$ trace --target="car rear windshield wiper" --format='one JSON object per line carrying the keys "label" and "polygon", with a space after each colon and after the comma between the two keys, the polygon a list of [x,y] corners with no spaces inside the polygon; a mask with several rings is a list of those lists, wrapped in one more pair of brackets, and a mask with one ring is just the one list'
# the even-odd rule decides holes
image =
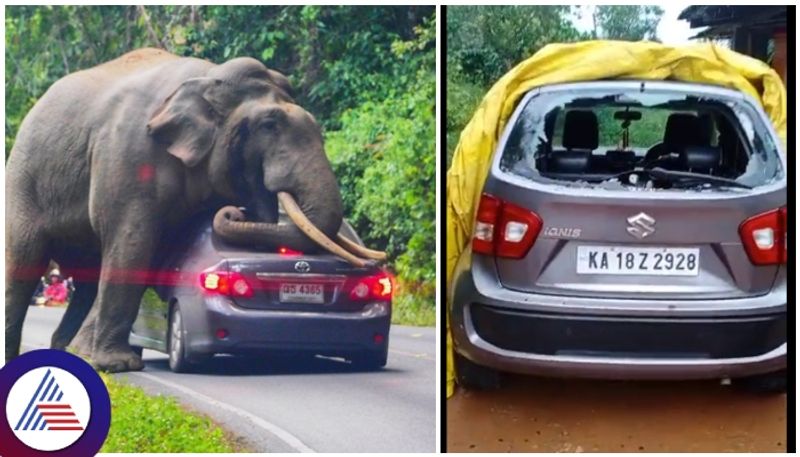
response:
{"label": "car rear windshield wiper", "polygon": [[626,171],[616,176],[620,179],[633,174],[642,174],[647,175],[652,178],[665,180],[672,183],[683,182],[693,182],[713,184],[724,186],[752,189],[752,186],[736,181],[732,179],[697,173],[680,171],[668,170],[658,167],[650,169],[645,169]]}

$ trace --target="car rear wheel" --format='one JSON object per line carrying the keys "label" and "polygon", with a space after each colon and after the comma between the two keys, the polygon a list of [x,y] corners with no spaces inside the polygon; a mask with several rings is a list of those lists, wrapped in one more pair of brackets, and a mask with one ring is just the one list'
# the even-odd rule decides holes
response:
{"label": "car rear wheel", "polygon": [[178,373],[183,373],[188,372],[196,366],[196,361],[192,359],[185,341],[185,332],[183,320],[179,306],[176,304],[173,308],[170,320],[170,326],[168,342],[169,366],[172,371]]}
{"label": "car rear wheel", "polygon": [[454,351],[454,356],[456,379],[459,386],[470,389],[483,390],[494,390],[499,388],[501,384],[501,376],[499,372],[495,370],[476,364]]}
{"label": "car rear wheel", "polygon": [[787,374],[785,370],[782,371],[753,376],[734,380],[733,383],[743,389],[754,393],[763,394],[779,394],[786,393],[787,389]]}
{"label": "car rear wheel", "polygon": [[388,348],[384,348],[383,350],[375,351],[366,351],[354,354],[350,358],[352,366],[360,370],[368,370],[366,371],[378,370],[382,368],[387,364],[388,356]]}

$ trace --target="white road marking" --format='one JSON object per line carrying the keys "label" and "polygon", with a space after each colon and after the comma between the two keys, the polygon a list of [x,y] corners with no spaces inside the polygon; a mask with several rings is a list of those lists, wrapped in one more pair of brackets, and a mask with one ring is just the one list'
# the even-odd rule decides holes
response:
{"label": "white road marking", "polygon": [[188,388],[172,382],[164,380],[150,374],[139,372],[128,373],[128,375],[142,377],[146,379],[163,385],[179,391],[196,399],[207,403],[217,408],[231,412],[240,416],[265,430],[278,438],[297,452],[308,453],[316,452],[306,445],[298,438],[284,429],[253,414],[241,409],[219,401]]}

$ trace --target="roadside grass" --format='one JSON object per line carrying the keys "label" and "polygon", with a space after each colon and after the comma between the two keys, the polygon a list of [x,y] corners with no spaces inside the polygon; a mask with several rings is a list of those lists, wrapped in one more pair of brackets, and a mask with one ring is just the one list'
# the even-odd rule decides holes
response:
{"label": "roadside grass", "polygon": [[242,446],[237,445],[232,437],[206,417],[185,409],[175,400],[169,397],[148,395],[143,390],[105,374],[101,374],[110,394],[112,409],[112,420],[108,437],[100,452],[107,453],[220,453],[243,452]]}
{"label": "roadside grass", "polygon": [[401,288],[395,296],[393,303],[392,318],[392,323],[400,325],[425,326],[435,326],[436,320],[435,298],[432,293],[427,293],[419,294],[402,291],[402,284]]}

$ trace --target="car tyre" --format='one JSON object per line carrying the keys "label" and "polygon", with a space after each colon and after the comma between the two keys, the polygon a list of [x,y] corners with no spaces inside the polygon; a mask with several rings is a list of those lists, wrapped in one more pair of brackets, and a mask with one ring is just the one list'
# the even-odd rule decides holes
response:
{"label": "car tyre", "polygon": [[380,370],[387,364],[388,358],[388,348],[384,348],[383,350],[375,351],[366,351],[354,354],[351,357],[351,362],[352,366],[359,370],[370,371]]}
{"label": "car tyre", "polygon": [[179,373],[184,373],[192,371],[196,367],[196,363],[189,352],[188,348],[185,343],[185,328],[182,315],[177,304],[173,307],[170,319],[168,342],[169,368],[174,372]]}
{"label": "car tyre", "polygon": [[497,390],[501,385],[501,376],[498,371],[476,364],[463,356],[454,351],[454,356],[456,379],[459,386],[469,389],[482,390]]}
{"label": "car tyre", "polygon": [[734,384],[749,392],[760,394],[784,394],[787,390],[787,374],[785,370],[780,371],[733,380]]}

